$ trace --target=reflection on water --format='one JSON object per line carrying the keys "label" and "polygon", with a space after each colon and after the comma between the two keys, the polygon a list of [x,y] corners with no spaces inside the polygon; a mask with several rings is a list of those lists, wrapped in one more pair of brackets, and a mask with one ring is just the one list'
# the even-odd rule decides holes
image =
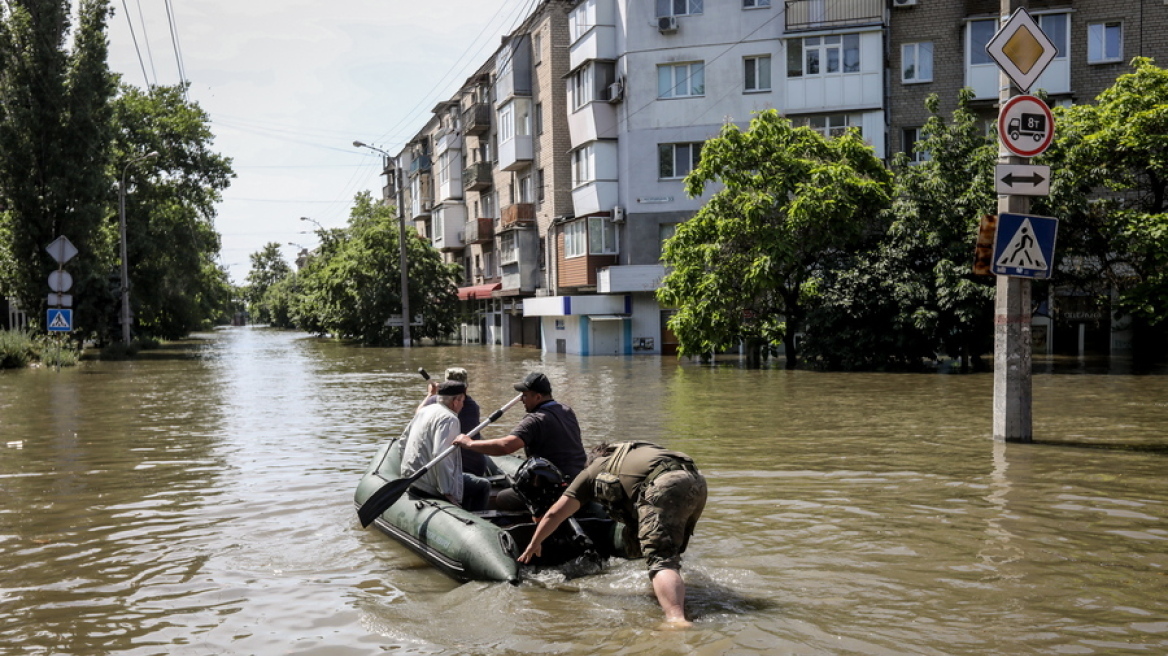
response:
{"label": "reflection on water", "polygon": [[[1003,444],[991,440],[991,376],[841,374],[697,365],[666,358],[586,358],[472,346],[404,350],[357,348],[264,329],[231,329],[127,362],[87,363],[73,370],[0,372],[0,652],[28,654],[384,653],[467,654],[591,653],[622,654],[805,654],[1168,653],[1168,492],[1163,479],[1168,447],[1168,376],[1117,374],[1093,362],[1042,361],[1034,378],[1035,445]],[[570,580],[549,572],[518,586],[451,582],[378,532],[360,530],[352,506],[353,488],[380,441],[400,433],[425,387],[416,368],[437,372],[455,364],[471,369],[471,391],[487,413],[512,398],[511,384],[533,369],[548,373],[558,398],[576,408],[587,440],[650,439],[694,455],[710,481],[710,499],[685,563],[694,630],[664,631],[641,562],[613,561],[602,574]],[[513,411],[486,433],[500,436],[521,417]]]}

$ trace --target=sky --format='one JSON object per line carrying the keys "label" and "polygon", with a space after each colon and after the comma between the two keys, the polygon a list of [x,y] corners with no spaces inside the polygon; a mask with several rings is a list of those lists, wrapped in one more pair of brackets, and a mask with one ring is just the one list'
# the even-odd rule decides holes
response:
{"label": "sky", "polygon": [[318,246],[311,219],[326,229],[345,226],[354,195],[366,189],[381,198],[381,154],[351,145],[356,139],[394,154],[423,127],[436,103],[449,98],[531,11],[537,0],[146,0],[110,0],[115,13],[109,21],[109,65],[131,85],[176,85],[184,77],[192,85],[187,96],[210,116],[215,151],[232,159],[236,177],[223,195],[214,224],[222,237],[221,260],[235,284],[245,284],[251,256],[272,241],[279,245],[289,264],[300,249]]}

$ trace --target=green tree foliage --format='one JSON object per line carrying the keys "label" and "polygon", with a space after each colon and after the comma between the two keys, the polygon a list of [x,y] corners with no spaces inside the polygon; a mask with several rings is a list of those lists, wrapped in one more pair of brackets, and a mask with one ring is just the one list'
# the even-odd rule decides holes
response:
{"label": "green tree foliage", "polygon": [[895,163],[897,196],[889,229],[871,249],[841,258],[836,268],[825,271],[818,302],[809,319],[805,351],[821,367],[837,369],[913,369],[921,367],[924,360],[946,354],[961,358],[964,368],[979,364],[979,356],[992,350],[993,280],[972,275],[972,253],[981,216],[996,213],[996,198],[992,176],[997,155],[995,146],[985,135],[982,121],[968,108],[972,95],[968,88],[960,93],[956,110],[948,122],[938,113],[938,98],[930,96],[926,105],[932,115],[920,132],[924,138],[917,144],[918,152],[928,153],[927,160],[912,164],[903,153]]}
{"label": "green tree foliage", "polygon": [[[398,225],[389,207],[374,202],[368,191],[356,195],[347,228],[343,230],[317,230],[321,244],[295,278],[299,292],[291,310],[298,327],[313,333],[353,339],[372,345],[401,344],[401,329],[384,325],[391,315],[401,313]],[[441,255],[411,229],[406,235],[411,312],[423,315],[424,325],[412,327],[412,337],[437,339],[451,332],[456,321],[458,265],[441,262]]]}
{"label": "green tree foliage", "polygon": [[0,261],[11,266],[0,267],[0,291],[15,295],[35,323],[45,316],[48,274],[59,266],[44,249],[56,237],[67,236],[80,253],[65,266],[74,280],[71,292],[75,300],[74,322],[80,337],[101,331],[106,309],[113,300],[108,279],[113,253],[114,234],[106,226],[110,206],[108,168],[111,161],[111,110],[109,102],[115,91],[115,82],[108,70],[105,25],[110,12],[105,0],[81,0],[75,30],[69,21],[71,3],[60,0],[11,0],[0,14],[0,154],[0,205],[4,206]]}
{"label": "green tree foliage", "polygon": [[255,323],[274,323],[272,309],[269,303],[275,301],[275,297],[269,299],[269,294],[276,285],[293,273],[291,267],[283,257],[278,242],[269,242],[261,251],[250,254],[251,268],[247,276],[248,290],[247,295],[250,315]]}
{"label": "green tree foliage", "polygon": [[1139,58],[1132,61],[1134,72],[1120,76],[1113,85],[1098,96],[1095,103],[1056,109],[1057,140],[1041,161],[1052,165],[1053,176],[1050,200],[1036,203],[1036,209],[1061,218],[1058,239],[1059,260],[1056,282],[1090,293],[1104,295],[1100,280],[1119,292],[1117,310],[1131,314],[1138,329],[1168,329],[1168,70],[1155,66],[1151,59]]}
{"label": "green tree foliage", "polygon": [[[214,225],[215,205],[234,176],[229,159],[213,151],[209,117],[197,104],[186,100],[182,86],[156,86],[147,91],[124,85],[114,105],[117,130],[115,145],[118,181],[126,180],[126,217],[132,303],[139,332],[147,336],[173,340],[205,326],[224,311],[233,293],[225,272],[217,263],[221,241]],[[150,152],[159,152],[158,156],[127,165],[134,158]]]}
{"label": "green tree foliage", "polygon": [[662,304],[679,308],[668,324],[678,337],[680,354],[702,354],[730,348],[743,341],[754,359],[781,339],[786,349],[788,369],[798,365],[795,336],[801,329],[814,274],[829,255],[854,247],[872,230],[890,202],[891,174],[854,132],[831,140],[808,128],[795,128],[773,109],[756,115],[746,131],[727,124],[719,136],[704,143],[700,165],[685,179],[686,192],[692,197],[701,196],[708,182],[724,185],[664,246],[663,260],[670,269],[656,295]]}

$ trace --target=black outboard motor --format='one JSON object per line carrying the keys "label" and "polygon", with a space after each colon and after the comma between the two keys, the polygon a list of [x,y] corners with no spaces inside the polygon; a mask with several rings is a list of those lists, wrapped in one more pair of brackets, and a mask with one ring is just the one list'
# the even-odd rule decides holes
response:
{"label": "black outboard motor", "polygon": [[524,462],[517,471],[511,486],[526,505],[530,513],[535,517],[542,517],[561,495],[568,485],[566,478],[556,466],[544,458],[534,457]]}

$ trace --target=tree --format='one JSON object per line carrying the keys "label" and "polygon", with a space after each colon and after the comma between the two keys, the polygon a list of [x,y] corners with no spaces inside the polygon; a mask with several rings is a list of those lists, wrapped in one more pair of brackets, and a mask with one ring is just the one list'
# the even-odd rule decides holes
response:
{"label": "tree", "polygon": [[786,349],[788,369],[798,366],[795,336],[801,329],[815,271],[828,255],[854,247],[872,230],[891,200],[890,174],[873,152],[853,131],[831,140],[808,128],[795,128],[773,109],[756,115],[745,132],[731,123],[703,146],[700,164],[685,178],[685,190],[692,197],[701,196],[708,182],[724,185],[664,246],[663,260],[670,269],[656,295],[662,304],[679,308],[668,324],[678,337],[680,354],[703,354],[745,343],[752,362],[781,339]]}
{"label": "tree", "polygon": [[[184,86],[155,86],[146,91],[124,84],[114,106],[114,121],[117,128],[115,148],[119,185],[125,171],[128,256],[136,325],[141,333],[162,338],[178,338],[206,325],[223,312],[231,297],[230,286],[217,260],[221,242],[214,225],[215,207],[234,175],[230,159],[213,151],[209,116],[196,104],[186,100]],[[159,156],[125,167],[132,158],[155,150]]]}
{"label": "tree", "polygon": [[247,277],[249,309],[254,321],[258,323],[273,323],[273,314],[268,302],[274,300],[267,296],[273,287],[292,274],[292,269],[280,252],[280,244],[271,241],[260,251],[250,255],[252,267]]}
{"label": "tree", "polygon": [[[385,326],[389,316],[402,313],[398,237],[399,229],[391,208],[374,202],[370,193],[366,190],[356,196],[347,228],[343,230],[317,230],[321,244],[296,277],[299,295],[291,310],[299,328],[318,334],[357,339],[366,344],[401,343],[401,328]],[[438,338],[452,331],[456,321],[458,265],[443,263],[440,254],[410,230],[406,240],[411,307],[423,316],[423,324],[412,331],[417,338]]]}
{"label": "tree", "polygon": [[1061,218],[1055,283],[1105,297],[1100,281],[1118,292],[1115,310],[1129,314],[1134,322],[1137,349],[1148,343],[1140,337],[1152,332],[1162,337],[1168,326],[1168,71],[1144,57],[1132,60],[1134,72],[1120,76],[1115,83],[1096,98],[1095,104],[1056,108],[1058,128],[1055,143],[1040,161],[1052,165],[1051,197],[1036,203],[1036,210]]}
{"label": "tree", "polygon": [[48,274],[59,266],[44,249],[56,237],[65,236],[78,248],[78,255],[65,266],[73,281],[75,335],[82,337],[106,329],[107,309],[116,300],[108,285],[116,233],[109,230],[109,166],[111,162],[111,110],[109,102],[115,91],[115,81],[108,70],[105,25],[110,12],[106,0],[80,0],[76,29],[71,31],[70,2],[59,0],[20,0],[7,3],[0,19],[0,163],[0,192],[4,208],[0,260],[12,265],[0,268],[0,291],[14,294],[35,322],[45,315]]}
{"label": "tree", "polygon": [[977,368],[981,355],[992,350],[993,280],[972,275],[972,253],[981,216],[996,213],[993,174],[997,147],[986,137],[980,118],[968,108],[973,94],[967,89],[960,91],[957,107],[948,123],[938,112],[938,98],[932,95],[925,103],[932,115],[922,129],[917,152],[929,154],[924,160],[913,164],[903,153],[895,160],[896,198],[888,231],[871,250],[847,257],[839,268],[826,271],[817,304],[808,320],[807,353],[823,366],[836,369],[917,369],[926,359],[945,354],[961,358],[963,370]]}

